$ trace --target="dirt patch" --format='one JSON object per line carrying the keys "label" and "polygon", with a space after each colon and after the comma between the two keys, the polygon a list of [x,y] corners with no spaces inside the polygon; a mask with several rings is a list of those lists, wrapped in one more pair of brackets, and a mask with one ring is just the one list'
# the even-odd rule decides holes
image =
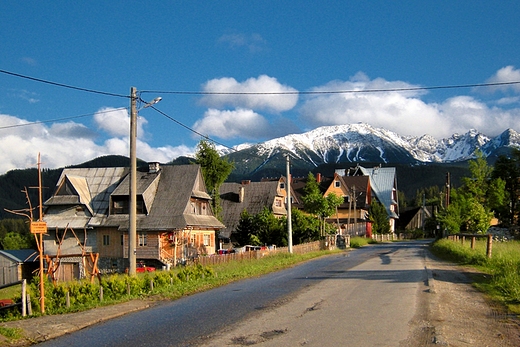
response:
{"label": "dirt patch", "polygon": [[515,315],[508,314],[506,309],[492,302],[471,285],[471,276],[480,274],[474,269],[459,266],[446,262],[440,261],[432,256],[426,258],[427,271],[431,271],[429,281],[430,291],[422,295],[423,300],[427,300],[427,313],[422,317],[417,317],[416,328],[406,346],[470,346],[515,347],[520,346],[520,328],[519,321]]}

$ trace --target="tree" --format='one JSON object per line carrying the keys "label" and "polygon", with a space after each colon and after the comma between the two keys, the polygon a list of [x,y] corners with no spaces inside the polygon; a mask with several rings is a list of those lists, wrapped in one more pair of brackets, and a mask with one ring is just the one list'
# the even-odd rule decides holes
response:
{"label": "tree", "polygon": [[343,198],[332,193],[324,197],[319,188],[319,186],[313,174],[309,173],[302,198],[304,205],[304,210],[307,212],[316,216],[320,222],[320,233],[323,237],[325,233],[325,218],[329,217],[335,213],[338,206],[343,202]]}
{"label": "tree", "polygon": [[382,204],[376,200],[373,200],[370,206],[369,213],[369,219],[372,223],[372,232],[376,234],[386,234],[390,233],[390,224],[388,220],[388,215],[386,210],[383,204]]}
{"label": "tree", "polygon": [[286,246],[287,244],[286,219],[277,219],[272,212],[266,206],[262,211],[256,215],[252,215],[245,210],[241,214],[238,226],[237,226],[235,234],[235,240],[241,245],[269,245]]}
{"label": "tree", "polygon": [[244,210],[241,214],[236,230],[234,234],[234,238],[239,245],[245,245],[252,244],[252,240],[251,236],[255,234],[253,216],[246,211],[248,210]]}
{"label": "tree", "polygon": [[219,191],[221,185],[227,178],[234,168],[234,164],[229,162],[224,158],[220,157],[215,148],[214,144],[206,140],[201,140],[197,147],[197,151],[195,155],[196,161],[200,166],[206,187],[212,198],[212,206],[215,216],[220,219],[221,217],[221,209]]}
{"label": "tree", "polygon": [[313,216],[304,213],[300,210],[295,208],[296,209],[292,209],[292,226],[293,244],[298,244],[315,241],[320,239],[320,223],[318,219]]}
{"label": "tree", "polygon": [[505,199],[505,182],[500,178],[492,179],[491,175],[493,168],[488,165],[481,151],[476,151],[476,159],[469,162],[469,166],[471,177],[463,177],[463,186],[457,189],[451,189],[450,205],[442,210],[437,218],[450,233],[456,233],[461,231],[478,232],[486,232],[490,225],[494,210],[499,210],[504,203]]}
{"label": "tree", "polygon": [[520,150],[516,149],[512,149],[512,154],[511,158],[501,155],[495,163],[491,177],[494,179],[501,178],[505,183],[505,197],[502,206],[496,208],[495,212],[497,216],[501,221],[511,225],[515,224],[515,216],[518,215],[519,209],[518,201],[520,200]]}
{"label": "tree", "polygon": [[8,232],[1,242],[3,250],[10,250],[27,249],[32,247],[31,243],[28,239],[28,238],[16,232]]}

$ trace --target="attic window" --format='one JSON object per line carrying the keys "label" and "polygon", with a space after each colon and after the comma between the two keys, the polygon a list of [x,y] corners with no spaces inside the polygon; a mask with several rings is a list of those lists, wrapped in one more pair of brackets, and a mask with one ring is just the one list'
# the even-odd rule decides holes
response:
{"label": "attic window", "polygon": [[[111,214],[129,214],[129,201],[127,196],[113,196],[112,199]],[[139,195],[136,202],[136,214],[145,214],[145,207],[143,197]]]}
{"label": "attic window", "polygon": [[285,189],[285,183],[280,183],[280,189]]}
{"label": "attic window", "polygon": [[335,181],[335,187],[338,188],[341,186],[341,182],[339,181]]}

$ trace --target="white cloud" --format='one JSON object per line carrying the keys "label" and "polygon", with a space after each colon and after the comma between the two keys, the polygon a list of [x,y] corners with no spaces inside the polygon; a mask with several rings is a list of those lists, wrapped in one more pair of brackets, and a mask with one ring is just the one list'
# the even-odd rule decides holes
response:
{"label": "white cloud", "polygon": [[[516,82],[520,82],[520,70],[513,67],[515,66],[507,66],[500,69],[492,76],[486,81],[489,83],[499,83]],[[493,91],[500,90],[505,91],[510,89],[516,92],[520,92],[520,84],[510,84],[512,85],[497,86],[489,87],[489,90]]]}
{"label": "white cloud", "polygon": [[239,109],[233,110],[224,110],[210,109],[206,111],[203,118],[195,123],[193,127],[198,132],[206,136],[217,136],[223,139],[239,138],[252,139],[261,138],[269,135],[270,129],[270,123],[262,116],[249,109]]}
{"label": "white cloud", "polygon": [[[201,102],[211,108],[222,108],[228,106],[235,108],[248,108],[254,110],[264,110],[274,112],[278,112],[287,111],[295,107],[298,100],[297,90],[293,88],[279,83],[276,78],[270,77],[266,75],[262,75],[257,78],[250,78],[243,82],[239,82],[230,77],[210,80],[203,85],[204,92],[215,93],[231,93],[229,94],[214,94],[206,95],[202,98]],[[267,93],[265,94],[245,94],[247,93]],[[277,93],[294,93],[292,94],[275,94]]]}
{"label": "white cloud", "polygon": [[[55,123],[49,126],[42,124],[24,125],[30,123],[25,120],[13,116],[0,114],[0,174],[4,173],[9,170],[20,168],[35,168],[38,153],[41,153],[43,168],[55,168],[82,163],[103,155],[129,155],[128,133],[123,136],[110,138],[100,143],[93,141],[97,134],[82,124],[73,122]],[[168,162],[181,155],[187,155],[194,152],[194,148],[183,146],[176,147],[168,146],[155,148],[143,141],[137,140],[137,146],[138,158],[148,161]],[[110,122],[110,126],[104,127],[113,133],[117,133],[117,127]],[[99,113],[105,115],[113,113]],[[114,114],[121,116],[118,112]]]}
{"label": "white cloud", "polygon": [[[105,107],[96,112],[94,119],[99,129],[103,130],[114,136],[129,136],[130,126],[130,117],[126,108],[115,108]],[[137,124],[138,124],[137,135],[140,138],[144,136],[143,126],[148,122],[144,117],[138,117]]]}
{"label": "white cloud", "polygon": [[[496,107],[491,108],[481,101],[469,96],[459,96],[448,99],[441,103],[427,103],[420,99],[423,92],[414,90],[403,92],[394,91],[380,92],[364,92],[314,95],[308,98],[301,107],[301,118],[312,127],[363,122],[390,130],[403,135],[420,136],[426,134],[439,138],[449,137],[454,133],[464,133],[471,129],[475,129],[491,136],[497,135],[508,128],[520,130],[517,125],[520,118],[520,109],[512,109],[506,110]],[[323,91],[342,90],[347,91],[385,90],[403,88],[414,88],[419,87],[400,81],[387,81],[380,78],[373,80],[368,79],[364,74],[359,74],[347,81],[334,81],[320,87],[315,88],[316,91]]]}

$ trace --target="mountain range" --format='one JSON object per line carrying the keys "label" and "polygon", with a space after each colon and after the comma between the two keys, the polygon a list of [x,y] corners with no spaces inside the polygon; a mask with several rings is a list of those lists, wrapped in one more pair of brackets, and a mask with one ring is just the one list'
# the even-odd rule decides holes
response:
{"label": "mountain range", "polygon": [[520,134],[510,128],[496,137],[489,137],[473,129],[462,135],[455,134],[446,139],[436,139],[429,135],[424,135],[419,137],[403,136],[389,130],[373,127],[365,123],[321,127],[305,133],[289,135],[254,145],[244,145],[238,146],[236,151],[225,150],[221,151],[231,159],[242,157],[244,153],[262,159],[262,166],[279,154],[289,154],[293,160],[305,162],[314,167],[329,163],[360,163],[365,162],[386,164],[393,163],[410,164],[433,163],[450,163],[466,161],[474,157],[475,151],[479,150],[491,160],[502,154],[507,154],[512,147],[520,148]]}

